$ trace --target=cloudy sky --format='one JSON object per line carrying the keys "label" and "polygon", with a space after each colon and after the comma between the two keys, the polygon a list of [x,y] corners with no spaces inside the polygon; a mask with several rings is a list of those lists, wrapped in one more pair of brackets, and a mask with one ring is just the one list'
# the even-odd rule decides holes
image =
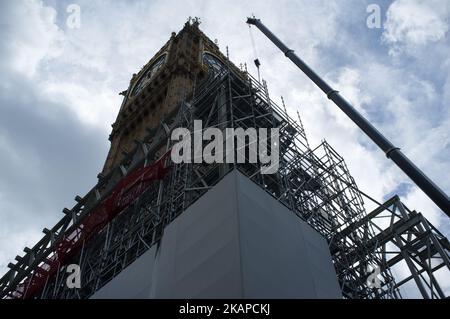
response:
{"label": "cloudy sky", "polygon": [[[228,45],[231,59],[237,64],[248,63],[251,72],[257,73],[252,63],[255,58],[246,17],[255,14],[310,65],[346,97],[448,194],[450,190],[450,55],[449,29],[450,0],[406,0],[384,1],[371,0],[221,1],[150,1],[0,0],[0,190],[0,273],[6,272],[6,265],[26,246],[32,246],[42,235],[42,228],[53,226],[62,216],[62,207],[73,207],[75,194],[83,195],[94,185],[109,148],[108,136],[121,102],[120,92],[127,88],[132,74],[137,72],[169,38],[172,31],[179,31],[189,16],[201,17],[203,31],[212,39],[217,39],[223,52]],[[257,30],[252,30],[261,64],[262,77],[267,80],[272,98],[277,102],[282,94],[292,115],[299,110],[312,147],[325,138],[344,157],[360,188],[381,201],[398,192],[409,207],[420,211],[445,234],[450,235],[450,224],[447,217],[396,167],[315,87]],[[378,5],[381,21],[379,28],[367,26],[369,4]],[[73,2],[81,9],[79,28],[72,23],[70,9]]]}

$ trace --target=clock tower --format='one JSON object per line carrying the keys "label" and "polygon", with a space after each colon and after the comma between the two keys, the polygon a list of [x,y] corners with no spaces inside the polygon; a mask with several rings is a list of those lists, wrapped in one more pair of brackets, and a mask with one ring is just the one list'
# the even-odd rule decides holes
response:
{"label": "clock tower", "polygon": [[[342,157],[325,141],[315,148],[310,147],[300,119],[294,120],[269,97],[267,86],[233,64],[219,50],[218,46],[200,31],[198,19],[190,19],[178,34],[173,33],[169,40],[131,80],[110,135],[111,147],[98,181],[84,196],[76,196],[74,206],[62,210],[63,216],[52,228],[43,230],[43,237],[8,264],[9,270],[0,280],[0,298],[40,298],[44,299],[127,298],[183,299],[228,298],[262,299],[283,298],[401,298],[399,287],[413,278],[425,298],[446,297],[432,272],[448,269],[448,240],[418,212],[409,210],[396,195],[371,212],[366,213],[362,196]],[[196,120],[205,123],[203,127],[246,132],[276,128],[279,132],[277,143],[278,169],[273,173],[263,175],[260,162],[246,161],[226,162],[188,161],[179,163],[166,157],[171,146],[170,131],[187,127],[187,134],[197,135]],[[411,276],[396,283],[390,269],[406,261],[412,265]],[[233,151],[245,150],[245,157],[251,158],[252,142],[244,137],[232,145]],[[77,272],[79,288],[68,284]]]}
{"label": "clock tower", "polygon": [[[169,40],[150,60],[138,73],[133,75],[127,90],[121,93],[124,97],[121,107],[109,138],[111,146],[101,174],[106,175],[121,162],[124,157],[134,149],[136,141],[140,141],[159,126],[169,114],[175,112],[183,100],[189,100],[192,95],[195,83],[200,81],[208,74],[212,72],[220,72],[228,61],[226,57],[220,52],[218,46],[205,35],[199,28],[200,21],[196,18],[189,20],[178,34],[174,32]],[[238,71],[237,66],[231,65],[234,70]]]}

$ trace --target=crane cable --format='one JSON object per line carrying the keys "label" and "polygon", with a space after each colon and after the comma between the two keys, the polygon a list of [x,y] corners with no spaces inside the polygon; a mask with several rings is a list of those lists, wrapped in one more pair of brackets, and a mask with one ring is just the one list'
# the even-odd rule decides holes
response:
{"label": "crane cable", "polygon": [[249,32],[252,46],[253,52],[255,59],[254,58],[254,63],[257,68],[258,74],[258,81],[261,82],[260,75],[260,66],[261,64],[258,58],[257,50],[254,39],[251,26],[249,23]]}

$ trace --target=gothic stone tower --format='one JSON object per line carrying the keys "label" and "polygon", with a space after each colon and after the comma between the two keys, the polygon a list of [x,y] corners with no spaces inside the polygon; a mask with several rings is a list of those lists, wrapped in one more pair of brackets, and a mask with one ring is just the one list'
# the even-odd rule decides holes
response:
{"label": "gothic stone tower", "polygon": [[[433,268],[412,271],[415,281],[422,272],[429,274],[448,264],[448,257],[436,243],[440,241],[449,250],[448,241],[419,214],[408,211],[396,196],[369,214],[365,212],[362,197],[341,156],[325,141],[311,150],[300,120],[295,121],[269,98],[267,87],[231,63],[201,31],[197,20],[190,20],[178,34],[173,33],[170,39],[130,82],[110,137],[111,147],[97,184],[83,196],[75,196],[75,206],[63,209],[64,217],[50,229],[45,228],[43,238],[8,265],[10,269],[0,280],[0,298],[42,298],[46,299],[101,298],[340,298],[397,298],[401,296],[388,266],[383,272],[378,289],[367,284],[368,266],[395,264],[404,258],[420,259],[420,265],[430,265],[433,257]],[[169,136],[176,128],[185,128],[191,135],[196,134],[195,120],[201,120],[205,128],[234,129],[279,129],[279,169],[273,174],[261,173],[261,164],[249,161],[215,162],[198,161],[177,163],[167,156],[173,144]],[[79,265],[80,288],[74,289],[67,284],[69,265]],[[383,230],[371,222],[388,212],[389,227]],[[399,248],[401,253],[386,252],[386,243]],[[440,266],[433,255],[425,255],[433,251],[442,255]],[[408,255],[403,255],[405,245],[417,247]],[[251,154],[249,142],[241,147]],[[430,277],[431,286],[438,286],[434,277]],[[399,238],[407,238],[410,242],[403,244]]]}
{"label": "gothic stone tower", "polygon": [[[159,243],[153,245],[112,280],[92,294],[90,298],[251,298],[257,297],[324,298],[337,298],[341,297],[326,241],[316,232],[252,182],[248,175],[255,175],[259,167],[241,167],[247,176],[225,164],[213,165],[200,164],[192,166],[187,164],[171,168],[172,186],[166,185],[163,192],[171,198],[158,208],[162,219],[171,216],[162,233]],[[150,144],[161,124],[173,118],[175,113],[182,113],[186,104],[192,104],[192,119],[201,119],[212,126],[224,129],[223,123],[232,123],[234,118],[243,127],[281,125],[280,118],[272,113],[266,87],[253,88],[253,80],[221,53],[217,45],[199,30],[199,20],[188,21],[178,34],[173,33],[170,39],[131,81],[110,136],[111,146],[103,171],[103,176],[122,163],[123,158],[144,140]],[[271,178],[257,177],[267,186],[280,178],[275,175]],[[179,187],[185,180],[183,200],[179,205]],[[270,251],[267,256],[261,255],[261,249]],[[315,255],[306,261],[301,258],[310,254]],[[156,158],[166,150],[162,145]],[[294,272],[284,265],[298,267]],[[161,213],[165,208],[170,207],[168,214]],[[288,235],[279,238],[279,232]],[[254,102],[255,109],[252,114],[251,107]],[[252,220],[262,220],[255,225]]]}
{"label": "gothic stone tower", "polygon": [[[133,149],[136,141],[142,140],[146,135],[160,125],[166,116],[177,109],[182,101],[191,99],[195,82],[201,81],[208,71],[207,63],[212,64],[216,61],[222,61],[217,63],[225,63],[226,58],[220,51],[217,45],[206,36],[199,28],[199,21],[195,19],[187,22],[182,30],[177,35],[174,31],[170,39],[149,61],[138,74],[134,74],[130,82],[129,88],[120,94],[125,96],[110,136],[111,146],[103,169],[102,174],[107,175],[113,167],[119,164],[123,157]],[[231,65],[234,70],[240,72],[236,66]]]}
{"label": "gothic stone tower", "polygon": [[[303,128],[271,101],[266,87],[230,62],[219,50],[218,46],[200,31],[198,20],[188,22],[178,34],[173,33],[169,40],[130,82],[110,137],[111,147],[98,182],[84,197],[76,196],[77,205],[63,210],[64,216],[53,228],[44,230],[45,237],[23,257],[17,257],[21,265],[12,265],[11,272],[2,278],[0,295],[15,298],[293,298],[338,298],[342,296],[325,236],[334,236],[326,213],[311,215],[310,206],[314,204],[321,186],[315,163],[321,160],[311,155]],[[166,156],[171,146],[170,132],[181,126],[194,133],[194,120],[202,120],[206,127],[227,128],[280,128],[280,171],[263,176],[260,163],[183,162],[176,163]],[[65,284],[67,276],[66,267],[71,264],[80,265],[80,289],[73,289]],[[299,218],[306,213],[311,226]],[[349,204],[339,198],[339,203]]]}

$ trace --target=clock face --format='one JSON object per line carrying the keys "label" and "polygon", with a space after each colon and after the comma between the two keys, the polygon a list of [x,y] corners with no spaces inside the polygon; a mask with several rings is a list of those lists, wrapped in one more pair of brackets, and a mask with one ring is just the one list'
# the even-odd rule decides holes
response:
{"label": "clock face", "polygon": [[132,90],[131,96],[135,96],[139,94],[142,90],[153,78],[159,70],[165,63],[166,59],[166,54],[165,54],[160,57],[151,65],[134,86]]}
{"label": "clock face", "polygon": [[216,76],[220,76],[226,73],[227,71],[227,67],[217,58],[213,55],[208,53],[204,53],[203,56],[203,61],[209,68],[210,72],[211,72]]}

